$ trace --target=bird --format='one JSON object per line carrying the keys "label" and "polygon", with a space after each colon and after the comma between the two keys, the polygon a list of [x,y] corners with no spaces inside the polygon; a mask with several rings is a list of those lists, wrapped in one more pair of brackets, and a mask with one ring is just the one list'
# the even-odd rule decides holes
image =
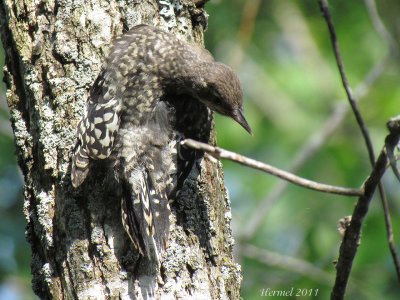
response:
{"label": "bird", "polygon": [[179,143],[182,139],[190,137],[207,140],[211,130],[210,110],[231,118],[239,124],[248,132],[252,132],[243,112],[243,93],[239,79],[230,67],[214,60],[213,56],[205,49],[193,43],[184,41],[172,34],[150,25],[141,24],[134,27],[115,40],[100,72],[89,92],[87,104],[77,128],[77,141],[72,156],[71,181],[74,188],[79,187],[86,179],[93,163],[99,160],[110,160],[117,180],[122,191],[121,204],[122,223],[133,244],[140,254],[159,264],[162,255],[165,251],[168,238],[170,209],[169,200],[174,197],[191,169],[196,156],[179,149]]}

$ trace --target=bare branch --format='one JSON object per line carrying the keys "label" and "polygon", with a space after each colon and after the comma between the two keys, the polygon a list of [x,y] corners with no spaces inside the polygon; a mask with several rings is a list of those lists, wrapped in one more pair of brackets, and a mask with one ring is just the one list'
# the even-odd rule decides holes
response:
{"label": "bare branch", "polygon": [[[364,217],[365,217],[368,211],[370,202],[375,191],[386,169],[388,161],[385,149],[383,149],[380,154],[371,174],[366,181],[364,185],[365,194],[359,197],[358,201],[352,215],[352,219],[350,225],[346,231],[340,248],[339,257],[337,265],[337,272],[335,284],[332,291],[331,299],[343,299],[349,277],[351,271],[352,263],[356,254],[359,245],[362,225]],[[400,127],[388,135],[387,140],[389,139],[393,142],[397,144],[400,138]]]}
{"label": "bare branch", "polygon": [[340,53],[338,41],[336,36],[336,32],[331,17],[329,10],[327,0],[319,0],[319,5],[328,26],[329,31],[333,49],[339,71],[346,94],[354,115],[359,126],[365,141],[371,163],[374,164],[375,160],[372,143],[367,129],[360,112],[357,104],[350,87],[347,76],[345,72],[343,61]]}
{"label": "bare branch", "polygon": [[[296,154],[289,169],[291,173],[296,173],[324,144],[333,134],[343,121],[349,110],[348,106],[341,102],[336,105],[336,106],[329,118],[324,123],[317,132],[313,133]],[[242,229],[240,235],[242,239],[250,240],[265,219],[265,216],[275,201],[281,196],[288,186],[288,182],[284,181],[279,181],[270,191],[268,196],[253,210],[257,212]],[[388,64],[389,60],[389,55],[386,55],[383,59],[376,64],[365,77],[363,81],[356,87],[354,94],[360,99],[366,95],[370,87],[381,75],[383,71]]]}
{"label": "bare branch", "polygon": [[303,178],[261,162],[255,160],[221,148],[212,146],[211,145],[195,141],[191,139],[187,139],[181,142],[181,146],[186,146],[197,150],[201,150],[205,151],[217,159],[223,158],[231,160],[252,168],[260,170],[300,186],[310,189],[322,192],[350,196],[359,196],[363,194],[363,189],[356,189],[334,186],[320,183]]}
{"label": "bare branch", "polygon": [[[319,5],[327,24],[329,30],[333,51],[334,53],[344,89],[345,89],[348,100],[360,129],[366,145],[370,162],[373,167],[376,166],[375,161],[375,156],[370,136],[368,130],[362,117],[355,99],[353,95],[346,75],[342,58],[340,52],[335,30],[329,9],[327,0],[318,0]],[[388,242],[396,270],[399,282],[400,282],[400,264],[395,247],[392,227],[389,209],[384,189],[382,184],[378,181],[378,187],[384,212],[385,221],[388,239]],[[359,200],[362,200],[362,196]]]}
{"label": "bare branch", "polygon": [[[400,181],[400,176],[398,171],[396,162],[394,159],[394,149],[398,144],[399,140],[398,135],[400,135],[400,116],[396,116],[398,117],[393,118],[387,123],[387,127],[390,133],[390,135],[386,138],[385,143],[385,149],[391,166],[394,174]],[[387,236],[389,247],[394,263],[398,280],[400,283],[400,263],[396,248],[392,226],[390,216],[388,204],[386,198],[382,198],[382,202],[385,214],[385,222],[387,230]]]}

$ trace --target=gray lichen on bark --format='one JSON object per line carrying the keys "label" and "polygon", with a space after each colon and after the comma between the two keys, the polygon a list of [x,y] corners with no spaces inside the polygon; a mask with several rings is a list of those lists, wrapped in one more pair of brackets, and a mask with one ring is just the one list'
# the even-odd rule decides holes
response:
{"label": "gray lichen on bark", "polygon": [[[96,176],[92,176],[84,189],[73,190],[69,179],[70,156],[75,143],[76,127],[83,111],[89,89],[99,71],[111,41],[132,26],[141,23],[151,24],[172,32],[184,39],[202,43],[206,16],[190,0],[128,1],[77,0],[21,1],[3,0],[0,5],[1,35],[6,53],[5,79],[7,84],[7,101],[10,108],[18,160],[25,179],[24,210],[27,220],[27,236],[32,248],[33,289],[42,299],[96,299],[117,298],[128,299],[141,298],[141,292],[135,279],[141,271],[139,255],[134,251],[120,221],[119,198],[113,177],[108,170],[106,163],[96,166]],[[204,157],[192,171],[173,209],[169,242],[161,269],[164,284],[159,286],[156,296],[165,299],[185,298],[202,299],[239,299],[240,268],[232,259],[233,240],[230,229],[230,206],[223,182],[222,165]]]}

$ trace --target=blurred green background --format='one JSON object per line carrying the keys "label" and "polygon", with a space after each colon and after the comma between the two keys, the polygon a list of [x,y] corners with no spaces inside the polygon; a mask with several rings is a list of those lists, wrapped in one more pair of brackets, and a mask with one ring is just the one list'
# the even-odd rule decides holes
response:
{"label": "blurred green background", "polygon": [[[241,78],[245,95],[245,113],[253,129],[253,137],[227,118],[216,116],[218,145],[317,181],[346,187],[359,187],[371,170],[365,146],[353,116],[347,112],[348,106],[332,52],[327,28],[316,1],[270,0],[259,1],[211,0],[206,7],[209,14],[209,27],[206,33],[206,46],[219,60],[232,66]],[[282,297],[282,299],[328,299],[335,276],[334,262],[337,258],[341,237],[336,229],[338,220],[352,213],[356,199],[319,193],[287,184],[276,178],[224,160],[225,179],[232,203],[232,225],[236,242],[235,253],[237,261],[242,265],[243,282],[241,295],[245,299],[264,299],[269,291],[298,290],[303,297]],[[330,4],[348,77],[355,95],[360,102],[360,109],[371,134],[376,152],[381,151],[386,133],[385,121],[399,113],[400,84],[399,59],[395,52],[398,48],[400,3],[396,0],[378,1],[381,20],[374,14],[373,0],[357,1],[335,0]],[[30,287],[30,251],[24,236],[25,221],[22,212],[22,179],[17,168],[11,128],[8,122],[8,111],[4,98],[4,87],[1,83],[0,121],[0,299],[34,299]],[[375,197],[365,223],[360,247],[355,260],[346,299],[399,299],[400,289],[387,244],[383,213],[379,198]],[[383,179],[390,204],[395,238],[400,241],[399,198],[400,185],[389,170]],[[381,19],[391,34],[383,30]],[[0,49],[0,65],[5,60]]]}

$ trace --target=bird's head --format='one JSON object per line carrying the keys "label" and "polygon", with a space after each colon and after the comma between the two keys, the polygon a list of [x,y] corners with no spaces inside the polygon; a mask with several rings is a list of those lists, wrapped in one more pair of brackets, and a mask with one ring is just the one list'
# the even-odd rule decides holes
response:
{"label": "bird's head", "polygon": [[197,95],[200,101],[207,105],[211,109],[223,115],[230,117],[242,126],[245,130],[251,134],[252,131],[247,121],[244,116],[243,109],[243,94],[240,82],[237,76],[231,68],[221,63],[213,62],[205,73],[203,87]]}

